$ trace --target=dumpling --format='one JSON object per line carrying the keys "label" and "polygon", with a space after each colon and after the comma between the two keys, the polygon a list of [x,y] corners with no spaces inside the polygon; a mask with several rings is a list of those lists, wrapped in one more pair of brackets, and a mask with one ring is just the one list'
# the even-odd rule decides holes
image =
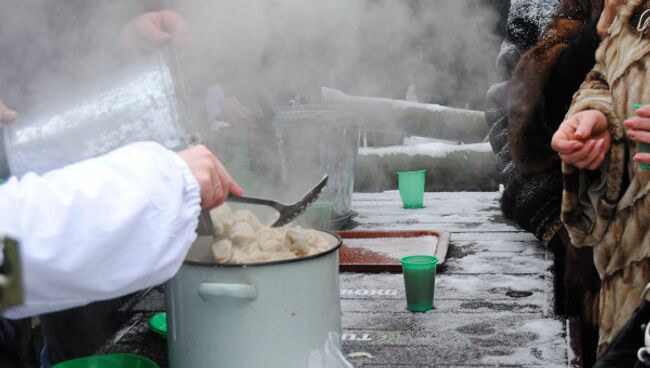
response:
{"label": "dumpling", "polygon": [[254,230],[251,225],[245,222],[237,222],[230,230],[228,236],[238,248],[240,246],[245,246],[255,240],[255,234]]}
{"label": "dumpling", "polygon": [[284,260],[313,255],[323,252],[331,247],[319,231],[303,229],[296,226],[286,226],[279,228],[270,228],[263,225],[252,212],[243,210],[234,212],[226,204],[211,213],[215,227],[215,232],[225,238],[212,245],[212,252],[216,261],[222,263],[244,264]]}
{"label": "dumpling", "polygon": [[216,261],[222,263],[226,263],[230,260],[232,253],[232,243],[229,239],[224,239],[217,242],[212,245],[212,252],[214,257]]}
{"label": "dumpling", "polygon": [[213,224],[216,236],[224,236],[230,229],[234,223],[233,219],[233,215],[231,210],[229,206],[224,204],[211,211],[210,214]]}
{"label": "dumpling", "polygon": [[246,223],[256,230],[263,226],[257,217],[251,212],[247,210],[236,211],[233,220],[238,223],[242,222]]}

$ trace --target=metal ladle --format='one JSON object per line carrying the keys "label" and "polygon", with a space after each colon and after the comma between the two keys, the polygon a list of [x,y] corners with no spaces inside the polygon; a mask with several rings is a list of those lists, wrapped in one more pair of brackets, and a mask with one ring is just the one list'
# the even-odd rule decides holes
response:
{"label": "metal ladle", "polygon": [[316,201],[322,191],[326,185],[329,177],[327,175],[308,192],[304,195],[302,199],[295,203],[288,205],[280,203],[276,201],[265,199],[240,196],[241,197],[228,197],[227,201],[231,202],[240,203],[262,205],[268,206],[273,208],[279,212],[279,218],[270,227],[278,227],[286,225],[305,211],[309,205]]}

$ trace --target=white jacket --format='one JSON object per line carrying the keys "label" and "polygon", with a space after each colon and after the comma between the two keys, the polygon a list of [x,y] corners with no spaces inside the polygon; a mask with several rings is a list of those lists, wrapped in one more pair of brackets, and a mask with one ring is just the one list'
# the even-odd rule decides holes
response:
{"label": "white jacket", "polygon": [[200,188],[185,162],[177,154],[154,143],[136,143],[95,159],[88,160],[39,176],[29,173],[19,180],[14,177],[0,188],[0,234],[19,240],[25,293],[25,305],[9,309],[3,314],[9,318],[20,318],[74,307],[123,295],[164,282],[177,272],[195,236],[200,210]]}

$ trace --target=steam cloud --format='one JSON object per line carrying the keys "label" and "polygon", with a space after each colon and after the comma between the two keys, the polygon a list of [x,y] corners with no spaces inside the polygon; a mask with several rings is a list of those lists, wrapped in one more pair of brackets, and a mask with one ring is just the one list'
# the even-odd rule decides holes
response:
{"label": "steam cloud", "polygon": [[[339,89],[350,94],[404,99],[411,85],[411,97],[421,101],[481,110],[484,91],[498,78],[495,63],[501,38],[494,31],[499,17],[493,7],[499,0],[165,0],[163,5],[157,1],[43,0],[26,0],[19,2],[0,0],[4,4],[0,16],[0,80],[0,97],[20,111],[66,92],[65,85],[85,84],[103,69],[110,69],[120,27],[141,12],[166,7],[178,10],[190,25],[190,37],[178,50],[188,93],[187,100],[194,124],[206,123],[206,92],[210,86],[221,85],[228,94],[238,97],[246,106],[259,113],[259,105],[275,106],[285,104],[291,99],[318,105],[322,86]],[[263,152],[251,152],[251,157],[266,157]],[[268,101],[259,101],[263,95]],[[57,34],[62,28],[64,36]]]}
{"label": "steam cloud", "polygon": [[[269,88],[272,93],[286,98],[301,97],[312,103],[318,102],[321,85],[342,89],[345,93],[404,99],[409,85],[415,84],[420,102],[432,102],[462,107],[469,106],[480,109],[482,105],[482,94],[496,77],[495,63],[500,41],[494,30],[499,17],[493,9],[482,1],[470,0],[399,1],[393,0],[190,0],[172,2],[194,25],[195,60],[189,68],[197,79],[205,80],[205,76],[221,82],[245,81],[249,88]],[[206,55],[213,61],[206,64]]]}

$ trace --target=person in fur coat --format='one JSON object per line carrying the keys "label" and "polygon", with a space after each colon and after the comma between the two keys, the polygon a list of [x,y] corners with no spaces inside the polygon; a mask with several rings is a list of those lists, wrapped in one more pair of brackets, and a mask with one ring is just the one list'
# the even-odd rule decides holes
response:
{"label": "person in fur coat", "polygon": [[[639,162],[650,163],[649,154],[638,153],[638,141],[650,142],[650,74],[650,2],[645,0],[624,0],[614,21],[596,54],[596,64],[574,97],[566,119],[554,135],[552,145],[563,162],[564,188],[562,203],[562,218],[574,245],[593,248],[595,265],[602,283],[598,303],[599,340],[598,355],[602,354],[615,336],[628,321],[637,306],[643,289],[650,279],[650,170],[641,169]],[[645,108],[635,109],[635,104],[646,104]]]}
{"label": "person in fur coat", "polygon": [[[592,249],[578,249],[572,245],[560,219],[562,180],[560,160],[550,146],[551,137],[564,118],[573,95],[595,63],[595,52],[613,19],[616,11],[615,2],[572,0],[547,0],[525,1],[512,1],[508,20],[506,36],[498,62],[509,80],[493,86],[488,93],[486,101],[486,117],[491,126],[490,141],[503,166],[502,177],[504,188],[500,205],[505,216],[533,234],[555,252],[558,299],[557,312],[572,316],[582,316],[583,357],[587,366],[594,361],[597,336],[595,302],[600,280],[593,264]],[[539,14],[548,14],[546,18]]]}

